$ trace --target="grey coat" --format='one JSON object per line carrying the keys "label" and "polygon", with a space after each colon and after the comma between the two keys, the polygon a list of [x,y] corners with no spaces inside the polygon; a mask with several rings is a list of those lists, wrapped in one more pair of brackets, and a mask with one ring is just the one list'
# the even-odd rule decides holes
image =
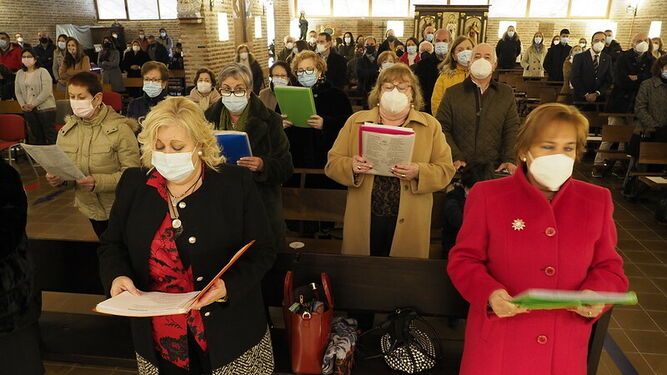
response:
{"label": "grey coat", "polygon": [[126,90],[123,83],[122,73],[119,65],[120,63],[120,54],[118,50],[113,48],[109,50],[108,58],[104,61],[101,61],[100,57],[101,53],[98,56],[98,60],[97,65],[102,69],[102,73],[103,83],[110,83],[113,91],[118,92],[122,92]]}
{"label": "grey coat", "polygon": [[641,124],[642,128],[657,127],[662,127],[667,126],[667,84],[660,78],[655,76],[641,83],[635,102],[635,113]]}

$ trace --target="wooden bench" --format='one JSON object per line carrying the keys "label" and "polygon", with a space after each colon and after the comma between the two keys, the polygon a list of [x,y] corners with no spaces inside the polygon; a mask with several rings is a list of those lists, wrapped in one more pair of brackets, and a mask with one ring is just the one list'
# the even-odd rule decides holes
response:
{"label": "wooden bench", "polygon": [[[437,319],[466,317],[467,304],[452,285],[446,273],[447,261],[381,257],[346,256],[326,254],[280,252],[274,266],[264,277],[263,286],[265,305],[280,308],[282,301],[282,286],[286,270],[295,271],[295,287],[320,278],[318,273],[327,272],[331,279],[336,311],[354,310],[383,313],[391,312],[397,307],[412,306],[423,315]],[[100,315],[78,315],[74,318],[55,317],[65,321],[62,325],[50,318],[52,314],[42,314],[41,327],[45,344],[45,358],[84,363],[113,365],[127,367],[136,366],[128,327],[129,319]],[[97,242],[40,240],[30,238],[28,249],[36,263],[37,282],[44,291],[96,294],[104,294],[98,275]],[[460,337],[445,336],[439,331],[439,337],[443,352],[443,361],[428,374],[436,375],[457,373],[461,356],[463,342]],[[611,314],[607,312],[594,326],[589,343],[588,374],[595,375]],[[285,333],[280,329],[272,329],[277,374],[290,374]],[[374,375],[393,374],[381,359],[356,362],[352,375]]]}
{"label": "wooden bench", "polygon": [[0,114],[22,114],[23,112],[21,107],[18,101],[16,100],[0,100]]}
{"label": "wooden bench", "polygon": [[139,77],[124,77],[123,79],[123,83],[126,88],[142,88],[143,86],[143,78]]}
{"label": "wooden bench", "polygon": [[667,166],[667,142],[641,142],[639,148],[639,153],[635,166],[630,165],[633,170],[628,170],[623,186],[625,187],[630,177],[638,177],[639,180],[651,187],[657,185],[645,177],[652,176],[663,176],[665,175],[664,171],[656,172],[647,172],[639,171],[642,165],[658,165]]}

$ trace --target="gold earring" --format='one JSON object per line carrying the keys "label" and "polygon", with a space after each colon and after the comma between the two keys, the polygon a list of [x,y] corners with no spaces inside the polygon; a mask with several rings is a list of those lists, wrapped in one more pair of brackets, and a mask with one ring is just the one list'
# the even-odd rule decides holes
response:
{"label": "gold earring", "polygon": [[200,150],[197,152],[198,156],[202,156],[203,154],[204,153]]}
{"label": "gold earring", "polygon": [[526,162],[527,160],[524,156],[522,159],[523,162]]}

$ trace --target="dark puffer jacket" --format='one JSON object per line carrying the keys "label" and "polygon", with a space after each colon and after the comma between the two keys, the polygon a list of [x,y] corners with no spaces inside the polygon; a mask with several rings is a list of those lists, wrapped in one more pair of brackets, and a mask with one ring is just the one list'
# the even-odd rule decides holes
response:
{"label": "dark puffer jacket", "polygon": [[19,176],[15,169],[8,165],[0,157],[0,224],[0,273],[0,336],[12,333],[37,322],[40,312],[40,294],[35,290],[34,277],[34,269],[27,255],[27,241],[25,229],[27,217],[27,199]]}
{"label": "dark puffer jacket", "polygon": [[516,163],[514,151],[519,121],[514,95],[511,87],[493,80],[482,95],[476,84],[469,77],[461,83],[448,88],[435,117],[440,121],[448,143],[452,150],[452,160],[457,161],[488,163],[496,166],[506,162]]}

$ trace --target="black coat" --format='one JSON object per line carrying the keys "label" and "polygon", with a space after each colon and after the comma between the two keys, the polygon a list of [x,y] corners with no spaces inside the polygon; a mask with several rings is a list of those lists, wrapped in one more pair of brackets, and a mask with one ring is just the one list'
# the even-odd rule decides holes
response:
{"label": "black coat", "polygon": [[[201,290],[245,243],[257,241],[222,278],[225,282],[229,299],[227,303],[214,303],[201,309],[212,369],[226,365],[260,342],[268,329],[260,283],[265,273],[272,267],[276,257],[270,238],[266,215],[250,173],[242,167],[223,165],[218,172],[207,168],[201,188],[182,200],[187,206],[178,210],[184,231],[175,241],[185,268],[191,266],[196,290]],[[148,261],[153,238],[168,212],[167,204],[154,187],[146,185],[147,170],[139,168],[130,168],[124,172],[117,186],[116,197],[110,216],[108,228],[102,237],[98,251],[101,280],[106,291],[110,291],[112,281],[119,276],[129,276],[139,290],[150,291],[150,282]],[[135,352],[156,366],[158,362],[153,344],[151,318],[131,318],[131,325]]]}
{"label": "black coat", "polygon": [[344,124],[352,113],[352,109],[349,99],[343,91],[331,85],[327,80],[317,84],[312,88],[317,114],[324,118],[323,129],[319,130],[311,128],[292,127],[285,129],[289,142],[294,167],[301,168],[323,169],[327,162],[327,155]]}
{"label": "black coat", "polygon": [[503,38],[499,40],[496,46],[496,51],[499,69],[512,69],[516,67],[516,61],[517,57],[521,54],[521,43],[517,35],[515,33],[514,38]]}
{"label": "black coat", "polygon": [[610,44],[605,46],[602,52],[605,53],[611,57],[612,61],[614,65],[617,61],[622,52],[622,48],[620,44],[615,40],[612,40]]}
{"label": "black coat", "polygon": [[252,74],[253,84],[253,91],[257,96],[260,91],[264,86],[264,78],[262,69],[260,65],[257,61],[253,59],[250,63],[250,69]]}
{"label": "black coat", "polygon": [[438,66],[440,61],[435,54],[425,52],[422,53],[420,62],[413,64],[411,68],[419,80],[424,100],[424,112],[431,114],[431,98],[434,86],[438,78],[439,74]]}
{"label": "black coat", "polygon": [[551,81],[564,81],[563,72],[563,64],[565,60],[569,55],[571,48],[573,48],[568,45],[564,45],[562,44],[552,45],[548,50],[543,63],[543,66],[548,75],[548,79]]}
{"label": "black coat", "polygon": [[347,77],[347,62],[345,58],[331,49],[329,54],[326,60],[327,66],[326,76],[327,80],[336,88],[343,89],[348,82]]}
{"label": "black coat", "polygon": [[585,101],[585,94],[597,92],[598,90],[601,95],[600,100],[604,96],[611,85],[612,81],[612,74],[611,70],[612,66],[611,58],[607,55],[603,53],[600,54],[598,72],[597,77],[594,73],[593,68],[593,61],[590,49],[575,56],[572,63],[570,77],[570,81],[574,89],[574,99],[577,101]]}
{"label": "black coat", "polygon": [[39,66],[45,68],[51,75],[53,78],[53,71],[52,73],[54,52],[56,48],[52,42],[48,42],[46,46],[43,46],[40,42],[31,50],[37,59]]}
{"label": "black coat", "polygon": [[161,62],[167,65],[170,63],[170,59],[168,50],[159,42],[155,42],[154,44],[149,45],[147,52],[151,60]]}
{"label": "black coat", "polygon": [[149,55],[145,52],[141,50],[136,53],[132,50],[125,53],[122,62],[121,67],[123,71],[127,72],[127,77],[141,78],[141,69],[135,70],[129,69],[133,65],[138,65],[140,68],[146,62],[150,61]]}
{"label": "black coat", "polygon": [[359,94],[365,100],[375,84],[376,81],[379,74],[379,69],[377,63],[376,55],[373,55],[371,60],[369,55],[364,54],[357,59],[356,66],[356,72],[358,83],[357,85]]}
{"label": "black coat", "polygon": [[27,218],[27,200],[20,177],[16,170],[7,164],[0,157],[0,239],[0,302],[0,337],[12,333],[37,322],[41,310],[40,305],[41,293],[35,289],[34,276],[34,268],[27,255],[27,241],[25,229]]}
{"label": "black coat", "polygon": [[457,236],[463,221],[463,213],[466,200],[466,196],[464,188],[460,185],[457,185],[454,189],[446,194],[443,205],[443,214],[442,243],[444,252],[447,254],[451,248],[455,245]]}
{"label": "black coat", "polygon": [[163,100],[168,96],[168,91],[166,87],[157,97],[153,98],[150,97],[144,92],[142,96],[134,99],[130,102],[127,109],[127,113],[126,117],[132,118],[136,120],[141,124],[152,107],[156,105]]}
{"label": "black coat", "polygon": [[[655,60],[654,56],[649,52],[639,55],[634,49],[630,49],[621,53],[613,67],[614,86],[611,93],[607,111],[615,113],[629,113],[634,111],[635,99],[641,83],[645,80],[651,78],[651,67]],[[627,76],[636,74],[637,80],[633,81]]]}
{"label": "black coat", "polygon": [[[293,173],[292,158],[289,151],[289,142],[282,125],[282,118],[274,111],[266,108],[257,96],[251,94],[249,102],[249,115],[245,130],[248,135],[253,156],[263,158],[263,171],[253,173],[253,178],[256,183],[266,210],[273,235],[274,247],[279,250],[283,249],[285,245],[284,232],[285,231],[282,210],[281,185],[291,177]],[[220,129],[220,117],[224,106],[221,101],[217,102],[207,109],[205,113],[206,119],[214,125],[216,129]]]}

